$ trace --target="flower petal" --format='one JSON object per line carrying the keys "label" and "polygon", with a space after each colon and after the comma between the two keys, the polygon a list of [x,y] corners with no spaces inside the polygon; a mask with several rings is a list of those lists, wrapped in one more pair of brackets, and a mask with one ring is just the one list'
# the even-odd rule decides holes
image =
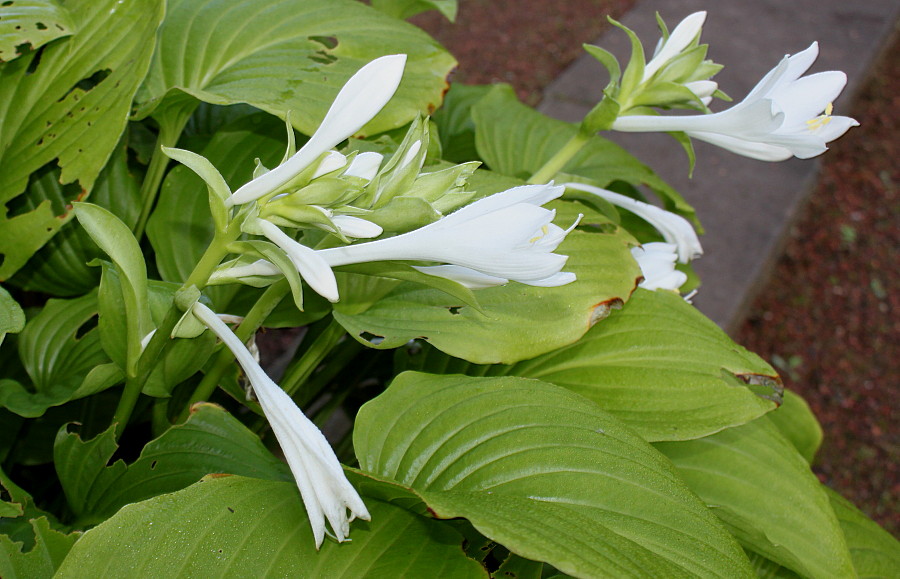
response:
{"label": "flower petal", "polygon": [[283,232],[279,227],[264,219],[257,219],[257,225],[267,238],[287,253],[301,276],[313,290],[333,303],[339,301],[339,294],[335,277],[330,267],[318,252],[296,241]]}

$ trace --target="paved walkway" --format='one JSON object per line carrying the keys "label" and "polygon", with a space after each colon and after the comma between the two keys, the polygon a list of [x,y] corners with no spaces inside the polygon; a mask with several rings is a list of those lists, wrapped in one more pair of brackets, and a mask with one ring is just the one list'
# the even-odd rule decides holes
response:
{"label": "paved walkway", "polygon": [[[694,264],[704,283],[693,303],[727,331],[734,332],[745,317],[754,297],[766,282],[792,222],[816,184],[820,162],[794,159],[779,163],[765,163],[741,157],[696,140],[697,164],[692,181],[687,176],[687,159],[679,144],[664,134],[615,134],[611,137],[651,165],[696,207],[707,233],[702,239],[706,255]],[[640,0],[623,20],[651,51],[658,37],[654,14],[659,11],[671,29],[686,15],[699,10],[709,11],[701,40],[710,45],[709,57],[726,67],[714,80],[737,102],[785,55],[799,52],[818,39],[821,55],[811,71],[844,70],[850,78],[846,89],[835,105],[835,114],[849,114],[855,96],[867,78],[867,72],[896,29],[900,15],[900,4],[895,0],[869,0],[852,3],[841,0],[721,0],[714,2],[696,0]],[[585,54],[547,88],[540,110],[551,116],[576,123],[596,103],[609,77],[600,64]],[[625,34],[613,28],[595,43],[615,53],[624,67],[630,50]],[[722,104],[712,106],[721,111]]]}

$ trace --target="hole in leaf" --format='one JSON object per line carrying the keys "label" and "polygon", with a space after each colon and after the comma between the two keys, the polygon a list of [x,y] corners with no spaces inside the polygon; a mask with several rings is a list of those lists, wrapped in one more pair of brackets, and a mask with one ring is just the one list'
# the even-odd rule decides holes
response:
{"label": "hole in leaf", "polygon": [[150,465],[150,469],[153,470],[155,470],[156,466],[157,466],[158,462],[157,460],[153,460]]}
{"label": "hole in leaf", "polygon": [[232,513],[236,512],[235,511],[232,507],[227,507],[227,510]]}
{"label": "hole in leaf", "polygon": [[447,308],[450,314],[455,315],[460,315],[460,310],[464,307],[462,306],[453,306]]}
{"label": "hole in leaf", "polygon": [[370,343],[373,345],[377,345],[384,341],[384,337],[365,331],[358,334],[361,339]]}
{"label": "hole in leaf", "polygon": [[1,6],[5,7],[13,5],[14,2],[11,0],[7,0],[1,3],[0,6]]}
{"label": "hole in leaf", "polygon": [[318,36],[314,35],[307,38],[310,40],[316,42],[322,45],[327,49],[331,50],[337,47],[339,42],[335,36]]}
{"label": "hole in leaf", "polygon": [[[26,75],[33,74],[39,65],[40,63],[44,48],[45,47],[41,47],[35,52],[34,56],[27,66],[26,71]],[[18,53],[18,47],[17,50]]]}
{"label": "hole in leaf", "polygon": [[319,51],[307,57],[313,61],[318,63],[327,65],[337,61],[337,57],[328,53],[324,51]]}
{"label": "hole in leaf", "polygon": [[75,336],[76,340],[79,340],[87,334],[88,332],[97,327],[98,323],[98,316],[94,315],[88,320],[80,326],[76,332]]}
{"label": "hole in leaf", "polygon": [[38,30],[45,30],[48,28],[47,27],[44,23],[40,22],[37,22],[35,25]]}
{"label": "hole in leaf", "polygon": [[[111,69],[107,68],[96,71],[90,76],[79,81],[62,96],[57,102],[62,102],[71,94],[77,90],[83,92],[88,92],[97,86],[111,74]],[[77,94],[72,96],[76,100],[81,97]]]}

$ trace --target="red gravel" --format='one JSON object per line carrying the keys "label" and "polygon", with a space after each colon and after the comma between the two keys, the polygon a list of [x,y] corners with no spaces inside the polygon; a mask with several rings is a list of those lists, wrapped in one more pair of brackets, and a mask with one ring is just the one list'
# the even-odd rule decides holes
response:
{"label": "red gravel", "polygon": [[[782,371],[787,385],[807,398],[827,434],[815,467],[821,478],[894,533],[900,531],[898,445],[898,351],[900,295],[896,293],[900,252],[899,208],[897,198],[900,119],[900,62],[897,45],[886,55],[852,114],[863,124],[838,141],[825,156],[821,181],[803,218],[794,227],[785,253],[739,334],[738,341],[770,360],[776,355],[796,365]],[[581,43],[594,41],[605,30],[607,13],[619,18],[632,4],[632,0],[570,0],[562,3],[542,0],[461,0],[457,24],[451,24],[434,12],[413,19],[449,48],[461,63],[453,81],[472,83],[506,82],[512,84],[525,102],[533,105],[540,101],[541,90],[582,53]]]}

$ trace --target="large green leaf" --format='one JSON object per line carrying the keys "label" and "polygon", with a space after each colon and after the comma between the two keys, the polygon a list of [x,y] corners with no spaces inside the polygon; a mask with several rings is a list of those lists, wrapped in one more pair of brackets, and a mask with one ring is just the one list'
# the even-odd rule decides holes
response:
{"label": "large green leaf", "polygon": [[0,63],[12,60],[20,56],[22,45],[27,45],[32,51],[55,39],[70,35],[73,31],[73,22],[69,12],[54,0],[14,0],[3,2],[0,6]]}
{"label": "large green leaf", "polygon": [[[162,277],[165,281],[183,282],[194,268],[214,235],[214,227],[209,205],[207,186],[196,173],[184,166],[178,166],[170,171],[162,185],[159,201],[148,223],[147,232],[156,254],[156,263]],[[254,159],[259,158],[264,165],[272,167],[279,162],[285,151],[284,123],[266,113],[256,113],[233,121],[220,128],[200,153],[216,167],[233,190],[251,179],[255,165]]]}
{"label": "large green leaf", "polygon": [[130,228],[111,212],[99,206],[88,203],[79,203],[74,206],[79,221],[91,238],[114,262],[119,279],[125,319],[126,332],[124,346],[127,353],[124,368],[127,375],[135,375],[138,360],[142,351],[142,341],[154,327],[151,319],[147,286],[147,273],[142,251]]}
{"label": "large green leaf", "polygon": [[414,118],[419,111],[432,111],[440,105],[447,75],[456,62],[442,47],[421,30],[353,0],[289,0],[275,3],[240,0],[170,0],[167,5],[167,17],[160,30],[159,43],[146,82],[137,96],[139,117],[160,110],[155,116],[166,116],[194,99],[217,104],[247,103],[282,117],[288,110],[297,129],[312,135],[341,86],[366,63],[381,55],[403,53],[409,55],[402,83],[389,105],[361,131],[368,135],[401,126]]}
{"label": "large green leaf", "polygon": [[[550,288],[532,287],[513,282],[503,286],[475,291],[481,312],[442,292],[411,283],[400,284],[365,312],[341,311],[347,305],[337,304],[334,315],[350,334],[368,345],[384,349],[399,347],[412,339],[422,337],[445,353],[477,363],[511,363],[538,355],[575,342],[596,322],[608,314],[611,306],[627,301],[640,272],[628,249],[632,237],[620,230],[610,234],[572,232],[556,252],[570,257],[563,270],[576,273],[578,280],[565,286]],[[568,218],[567,202],[550,205],[559,209],[559,219]],[[376,344],[365,339],[369,334],[384,338]]]}
{"label": "large green leaf", "polygon": [[900,542],[861,512],[853,505],[830,488],[823,487],[835,512],[849,547],[855,571],[860,578],[885,578],[896,577],[900,571]]}
{"label": "large green leaf", "polygon": [[763,418],[741,426],[729,429],[705,438],[690,441],[657,443],[657,448],[670,458],[692,490],[704,500],[745,547],[804,576],[815,577],[853,577],[851,560],[843,534],[824,490],[804,459],[767,419]]}
{"label": "large green leaf", "polygon": [[[573,137],[579,132],[577,126],[548,117],[519,102],[510,86],[498,85],[472,107],[472,117],[476,126],[476,145],[479,155],[493,171],[526,179],[536,172]],[[696,221],[693,208],[670,186],[645,165],[625,150],[608,140],[595,136],[564,166],[560,175],[556,177],[557,181],[575,176],[599,186],[606,187],[616,182],[623,182],[635,187],[643,185],[649,188],[661,198],[667,208]]]}
{"label": "large green leaf", "polygon": [[147,444],[136,461],[128,465],[120,459],[108,467],[108,462],[117,448],[114,427],[88,441],[84,441],[66,425],[58,434],[54,448],[54,463],[69,504],[82,525],[97,523],[109,517],[125,505],[185,488],[210,473],[227,473],[277,480],[291,480],[286,465],[274,457],[262,444],[259,438],[223,409],[211,404],[199,404],[194,407],[186,422],[168,429],[163,435]]}
{"label": "large green leaf", "polygon": [[0,69],[0,223],[0,254],[5,258],[0,267],[0,280],[9,277],[71,217],[68,211],[57,214],[46,200],[35,210],[8,218],[6,204],[25,190],[30,174],[54,161],[62,168],[61,183],[78,183],[80,193],[90,191],[98,174],[107,161],[126,125],[132,99],[149,65],[156,29],[162,18],[165,3],[161,0],[151,0],[123,5],[117,0],[69,0],[65,5],[76,31],[73,35],[3,65]]}
{"label": "large green leaf", "polygon": [[682,440],[700,437],[747,422],[777,407],[782,389],[776,372],[760,358],[736,344],[717,326],[674,292],[637,289],[623,309],[614,312],[602,323],[596,325],[577,343],[508,367],[491,368],[487,372],[536,378],[559,385],[585,396],[636,430],[648,441]]}
{"label": "large green leaf", "polygon": [[[59,296],[70,296],[83,295],[97,286],[99,275],[97,268],[87,266],[88,262],[104,255],[76,221],[70,221],[21,268],[10,282],[30,291],[38,291]],[[136,223],[140,209],[139,181],[128,167],[126,149],[123,142],[115,149],[111,158],[98,177],[91,195],[91,202],[110,211],[130,227]],[[69,202],[63,187],[59,181],[60,173],[58,168],[37,173],[33,178],[26,193],[21,197],[29,210],[36,209],[44,200],[49,200],[54,208],[62,208]]]}
{"label": "large green leaf", "polygon": [[780,407],[766,415],[767,419],[771,420],[782,434],[800,453],[811,464],[823,440],[823,431],[815,416],[804,399],[792,391],[784,390],[783,403]]}
{"label": "large green leaf", "polygon": [[488,378],[432,375],[408,372],[397,377],[385,393],[364,405],[357,416],[353,442],[361,469],[413,489],[437,517],[465,517],[483,534],[523,557],[546,562],[572,575],[629,577],[748,576],[751,572],[743,552],[712,514],[680,480],[669,462],[626,426],[583,397],[545,382],[512,377]]}
{"label": "large green leaf", "polygon": [[39,417],[50,407],[103,390],[120,382],[124,377],[115,365],[111,364],[101,345],[98,329],[92,326],[98,312],[96,292],[79,298],[68,300],[49,300],[39,314],[29,320],[19,338],[19,355],[32,383],[32,388],[27,388],[14,380],[0,380],[0,405],[22,416]]}
{"label": "large green leaf", "polygon": [[464,555],[461,545],[463,538],[447,524],[421,517],[395,506],[372,499],[366,501],[373,522],[353,522],[351,542],[340,544],[327,540],[317,553],[305,510],[294,483],[230,477],[208,477],[182,491],[127,506],[110,519],[84,534],[58,571],[59,579],[109,577],[266,577],[325,578],[396,577],[487,578],[487,574],[480,564]]}

